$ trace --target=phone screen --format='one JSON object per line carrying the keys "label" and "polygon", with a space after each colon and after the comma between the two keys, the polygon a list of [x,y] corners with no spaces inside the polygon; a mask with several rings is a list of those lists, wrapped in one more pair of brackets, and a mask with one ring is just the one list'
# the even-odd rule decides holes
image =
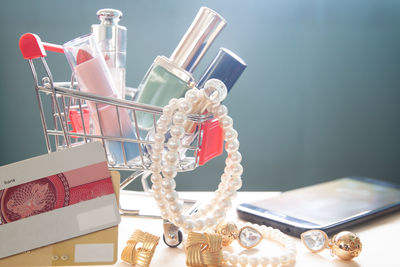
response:
{"label": "phone screen", "polygon": [[260,201],[251,203],[251,205],[258,207],[258,211],[266,210],[276,214],[287,216],[305,221],[322,226],[327,225],[360,216],[371,211],[383,208],[400,202],[400,189],[377,183],[372,183],[361,180],[348,178],[343,178],[328,182],[285,192],[278,196]]}

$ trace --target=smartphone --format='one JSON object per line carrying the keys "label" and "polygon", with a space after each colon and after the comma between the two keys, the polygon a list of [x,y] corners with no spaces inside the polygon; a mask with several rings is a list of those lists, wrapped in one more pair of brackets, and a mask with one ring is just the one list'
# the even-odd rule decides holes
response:
{"label": "smartphone", "polygon": [[237,206],[237,211],[239,218],[248,221],[273,227],[278,229],[290,235],[299,237],[303,232],[313,229],[318,229],[324,231],[329,235],[343,229],[387,213],[395,211],[400,209],[400,186],[370,178],[358,177],[348,177],[284,192],[278,196],[250,203],[243,203]]}

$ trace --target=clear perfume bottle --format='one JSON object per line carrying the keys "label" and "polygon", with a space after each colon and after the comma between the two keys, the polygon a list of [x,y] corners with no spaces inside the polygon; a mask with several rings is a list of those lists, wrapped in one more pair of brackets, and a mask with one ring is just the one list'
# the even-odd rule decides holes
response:
{"label": "clear perfume bottle", "polygon": [[100,20],[100,24],[93,24],[91,27],[92,34],[104,56],[105,60],[110,71],[116,87],[119,98],[124,99],[125,97],[126,56],[127,36],[127,28],[118,24],[118,23],[122,15],[121,11],[114,9],[102,9],[97,12],[97,15]]}
{"label": "clear perfume bottle", "polygon": [[[117,98],[117,91],[109,69],[102,53],[92,35],[86,35],[67,42],[63,46],[65,55],[77,79],[81,91],[96,95]],[[130,139],[136,138],[132,123],[127,109],[121,108],[117,110],[115,106],[109,105],[105,103],[96,103],[91,101],[87,101],[94,126],[94,134],[112,137],[118,137]],[[107,150],[108,160],[111,165],[118,165],[125,164],[139,155],[138,145],[136,143],[120,141],[105,140]]]}
{"label": "clear perfume bottle", "polygon": [[[214,11],[206,7],[201,7],[194,20],[177,47],[169,58],[162,56],[158,56],[138,87],[138,92],[135,99],[137,102],[156,106],[163,107],[173,98],[179,98],[183,96],[187,90],[191,88],[194,80],[191,74],[207,50],[218,34],[226,24],[224,18]],[[136,112],[139,127],[145,130],[151,129],[154,125],[154,119],[152,113],[140,112]]]}

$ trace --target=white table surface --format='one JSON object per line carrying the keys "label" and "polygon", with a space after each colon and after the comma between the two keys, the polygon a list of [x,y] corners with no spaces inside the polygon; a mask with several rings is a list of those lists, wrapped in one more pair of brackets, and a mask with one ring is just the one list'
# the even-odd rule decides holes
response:
{"label": "white table surface", "polygon": [[[361,254],[352,261],[344,261],[331,257],[328,249],[318,254],[312,254],[304,247],[299,239],[293,237],[297,245],[298,253],[295,266],[299,267],[326,266],[344,266],[355,267],[360,266],[364,267],[400,266],[399,248],[400,230],[400,213],[399,212],[374,220],[367,224],[349,229],[358,235],[362,242],[363,246]],[[163,231],[161,219],[146,219],[128,216],[122,216],[122,221],[119,227],[119,257],[124,247],[127,240],[134,230],[139,229],[157,235],[161,237],[150,266],[186,266],[186,257],[182,244],[177,248],[169,248],[162,240],[162,235]],[[150,197],[139,196],[130,192],[123,191],[121,195],[121,202],[125,207],[127,203],[134,208],[139,206],[143,208],[143,212],[150,213],[157,212],[158,210],[153,199]],[[237,246],[238,252],[254,255],[260,255],[275,256],[281,248],[271,241],[262,241],[262,245],[247,251],[244,251]],[[239,192],[234,207],[238,203],[251,201],[273,196],[279,194],[279,192]],[[181,192],[180,197],[199,200],[206,200],[211,198],[212,193],[208,192]],[[232,208],[228,215],[231,220],[237,219],[236,210]],[[130,266],[120,260],[113,266]]]}

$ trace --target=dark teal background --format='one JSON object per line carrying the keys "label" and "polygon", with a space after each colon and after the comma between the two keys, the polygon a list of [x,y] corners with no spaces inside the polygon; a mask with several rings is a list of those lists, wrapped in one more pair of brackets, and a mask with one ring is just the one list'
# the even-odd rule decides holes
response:
{"label": "dark teal background", "polygon": [[[32,75],[18,48],[18,39],[25,32],[37,33],[44,41],[61,44],[90,31],[90,24],[97,23],[96,10],[107,7],[119,9],[125,14],[120,23],[128,28],[128,50],[127,85],[136,87],[157,55],[170,55],[202,5],[215,9],[226,18],[228,24],[209,51],[194,74],[197,78],[222,46],[235,52],[247,62],[248,67],[225,101],[239,133],[240,151],[243,156],[243,190],[284,190],[348,175],[368,176],[400,183],[400,1],[349,0],[291,1],[284,0],[214,1],[137,1],[43,1],[2,0],[0,4],[0,31],[1,37],[0,62],[0,166],[41,154],[46,152],[34,91]],[[207,190],[216,188],[224,167],[224,158],[220,157],[190,173],[179,174],[177,180],[178,190]],[[56,82],[70,79],[70,70],[64,55],[49,53],[48,60]]]}

